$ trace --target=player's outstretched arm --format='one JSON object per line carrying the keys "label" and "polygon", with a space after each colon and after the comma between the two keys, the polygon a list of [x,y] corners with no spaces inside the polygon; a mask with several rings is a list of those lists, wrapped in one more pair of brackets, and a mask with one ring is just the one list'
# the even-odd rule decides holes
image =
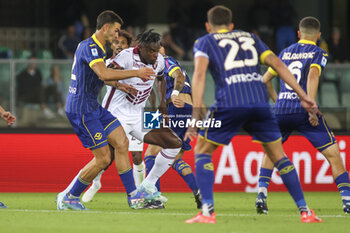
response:
{"label": "player's outstretched arm", "polygon": [[153,70],[149,68],[143,67],[141,69],[137,70],[115,70],[106,68],[106,66],[104,62],[96,62],[96,63],[91,66],[91,67],[101,80],[106,81],[113,81],[120,80],[132,77],[138,77],[143,79],[152,80],[152,76],[156,76]]}
{"label": "player's outstretched arm", "polygon": [[[192,98],[193,102],[192,119],[196,120],[200,119],[200,110],[202,106],[204,93],[205,89],[206,76],[206,72],[208,67],[209,62],[208,58],[203,56],[198,56],[200,57],[195,57],[194,62],[194,67],[195,67],[192,79]],[[188,138],[192,140],[192,138],[197,136],[197,133],[196,128],[189,127],[186,133],[184,140],[187,140]]]}
{"label": "player's outstretched arm", "polygon": [[268,93],[270,97],[273,101],[274,102],[276,102],[277,98],[277,94],[273,86],[272,80],[275,76],[268,71],[267,70],[263,76],[263,81],[266,85]]}
{"label": "player's outstretched arm", "polygon": [[136,88],[131,85],[125,84],[126,83],[121,83],[117,81],[104,81],[105,85],[108,85],[116,88],[128,94],[135,95],[137,95],[138,92]]}
{"label": "player's outstretched arm", "polygon": [[300,86],[297,82],[295,78],[286,66],[277,56],[273,54],[269,54],[265,59],[265,64],[272,67],[280,76],[282,80],[290,86],[298,95],[301,101],[301,104],[307,112],[314,114],[316,113],[321,114],[315,101],[308,96]]}
{"label": "player's outstretched arm", "polygon": [[16,117],[14,116],[9,112],[6,112],[0,105],[0,112],[1,118],[2,118],[9,124],[7,125],[11,125],[16,121]]}
{"label": "player's outstretched arm", "polygon": [[171,99],[176,108],[183,108],[185,103],[184,102],[181,98],[178,97],[178,96],[182,89],[183,89],[186,78],[186,77],[179,68],[172,73],[171,77],[174,78],[174,89],[171,96]]}

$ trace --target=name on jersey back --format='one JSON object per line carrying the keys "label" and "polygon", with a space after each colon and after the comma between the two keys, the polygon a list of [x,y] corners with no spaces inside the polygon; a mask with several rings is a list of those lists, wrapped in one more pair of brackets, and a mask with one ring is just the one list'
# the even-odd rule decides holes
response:
{"label": "name on jersey back", "polygon": [[262,76],[259,74],[255,72],[251,73],[246,73],[231,75],[230,77],[226,77],[225,80],[228,85],[239,83],[250,82],[254,81],[258,81],[262,82]]}
{"label": "name on jersey back", "polygon": [[312,59],[314,56],[315,52],[301,53],[297,53],[285,52],[282,57],[282,60],[291,60],[308,59]]}
{"label": "name on jersey back", "polygon": [[251,37],[251,34],[247,32],[241,31],[236,31],[238,32],[222,33],[216,34],[213,36],[215,40],[228,39],[230,39],[242,37]]}

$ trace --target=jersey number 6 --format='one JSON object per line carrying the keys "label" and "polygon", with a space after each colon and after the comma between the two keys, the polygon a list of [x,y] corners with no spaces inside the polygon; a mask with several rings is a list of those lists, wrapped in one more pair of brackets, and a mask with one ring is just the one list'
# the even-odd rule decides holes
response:
{"label": "jersey number 6", "polygon": [[[303,66],[302,62],[298,61],[295,61],[291,63],[288,67],[288,68],[293,75],[294,75],[296,79],[298,84],[299,84],[299,83],[301,79],[301,69]],[[293,90],[289,85],[285,83],[285,87],[289,90]]]}

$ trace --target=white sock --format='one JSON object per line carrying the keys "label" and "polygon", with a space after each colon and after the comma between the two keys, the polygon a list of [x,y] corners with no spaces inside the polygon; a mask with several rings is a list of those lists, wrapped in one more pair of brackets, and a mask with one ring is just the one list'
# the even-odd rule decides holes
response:
{"label": "white sock", "polygon": [[259,187],[258,189],[258,193],[262,193],[261,192],[265,195],[266,198],[267,196],[267,188],[263,187]]}
{"label": "white sock", "polygon": [[154,165],[150,172],[147,176],[145,180],[146,181],[154,186],[157,181],[169,168],[172,164],[177,154],[180,152],[181,148],[176,148],[174,149],[163,149],[157,154]]}
{"label": "white sock", "polygon": [[138,165],[134,164],[133,165],[133,174],[136,188],[137,187],[142,183],[142,182],[145,178],[145,164],[143,160],[142,163]]}
{"label": "white sock", "polygon": [[208,204],[204,203],[202,207],[202,215],[210,217],[208,216],[212,216],[211,215],[214,210],[214,209],[213,205]]}
{"label": "white sock", "polygon": [[82,171],[81,169],[77,175],[76,175],[68,186],[63,192],[66,193],[68,193],[72,188],[78,178]]}
{"label": "white sock", "polygon": [[93,185],[97,188],[95,189],[100,189],[101,187],[101,179],[102,175],[105,170],[101,170],[103,171],[100,171],[96,177],[94,178],[92,186]]}

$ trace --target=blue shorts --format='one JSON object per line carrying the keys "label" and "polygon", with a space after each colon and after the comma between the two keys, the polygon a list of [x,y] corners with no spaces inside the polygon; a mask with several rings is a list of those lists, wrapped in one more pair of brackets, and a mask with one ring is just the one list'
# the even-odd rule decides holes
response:
{"label": "blue shorts", "polygon": [[170,120],[175,123],[176,122],[175,128],[173,124],[170,125],[170,127],[179,137],[182,141],[182,149],[186,151],[191,150],[190,139],[185,140],[184,142],[184,137],[187,130],[187,128],[185,127],[180,127],[178,123],[177,122],[182,121],[186,123],[187,119],[191,119],[192,113],[192,105],[186,104],[185,102],[185,106],[182,108],[176,108],[172,102],[170,102],[168,106],[168,112],[169,120]]}
{"label": "blue shorts", "polygon": [[211,107],[207,114],[206,120],[211,119],[217,121],[221,121],[221,127],[218,128],[211,125],[209,127],[203,128],[199,131],[199,135],[206,140],[218,145],[225,145],[229,144],[233,136],[242,128],[248,132],[252,136],[254,141],[261,143],[269,143],[277,141],[281,139],[281,135],[276,118],[275,117],[269,104],[262,103],[264,104],[257,104],[241,107],[221,108]]}
{"label": "blue shorts", "polygon": [[336,143],[333,133],[327,124],[323,116],[318,116],[319,125],[315,127],[311,125],[308,119],[308,113],[296,113],[294,114],[280,114],[276,115],[277,120],[283,137],[282,142],[286,141],[292,132],[294,130],[298,131],[310,141],[315,148],[322,152],[323,150]]}
{"label": "blue shorts", "polygon": [[97,110],[89,113],[84,114],[66,113],[69,120],[75,132],[79,138],[85,148],[94,149],[100,148],[108,145],[107,136],[115,129],[120,126],[120,122],[108,111],[101,106]]}

